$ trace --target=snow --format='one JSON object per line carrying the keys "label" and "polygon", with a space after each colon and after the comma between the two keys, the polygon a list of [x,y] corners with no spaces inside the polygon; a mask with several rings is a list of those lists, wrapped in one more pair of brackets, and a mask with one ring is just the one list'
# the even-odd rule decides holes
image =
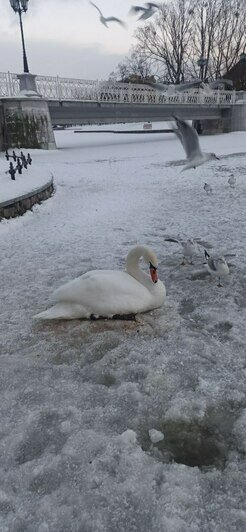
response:
{"label": "snow", "polygon": [[[1,356],[0,530],[34,532],[205,532],[244,531],[246,527],[245,484],[246,467],[245,458],[246,423],[245,384],[246,235],[245,231],[246,171],[246,133],[240,132],[200,138],[202,150],[216,152],[221,159],[182,173],[178,161],[184,158],[182,147],[174,134],[76,134],[70,130],[56,132],[58,151],[31,151],[33,170],[41,167],[45,176],[53,174],[57,190],[52,197],[21,217],[0,222],[1,264],[0,332]],[[159,277],[167,287],[167,299],[162,308],[136,317],[136,321],[75,321],[55,323],[36,323],[31,316],[49,307],[52,291],[69,280],[91,269],[124,269],[126,255],[134,244],[145,244],[153,248],[159,259]],[[205,271],[203,250],[195,257],[194,266],[180,266],[182,251],[180,246],[164,241],[167,235],[206,239],[214,247],[208,252],[236,254],[230,260],[230,274],[223,282],[223,289]],[[164,439],[153,445],[148,432],[153,428],[165,435]],[[237,178],[235,189],[230,188],[226,180],[232,172]],[[210,197],[202,190],[205,181],[213,185],[213,193]],[[7,165],[1,153],[1,165]]]}

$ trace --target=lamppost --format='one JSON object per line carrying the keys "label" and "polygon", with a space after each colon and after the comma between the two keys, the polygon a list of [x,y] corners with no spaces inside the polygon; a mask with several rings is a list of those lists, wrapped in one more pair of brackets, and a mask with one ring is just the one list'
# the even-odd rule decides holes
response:
{"label": "lamppost", "polygon": [[23,12],[27,12],[28,6],[28,1],[30,0],[10,0],[10,4],[16,14],[18,12],[19,16],[21,33],[22,45],[23,51],[23,55],[24,73],[29,73],[29,71],[26,53],[25,46],[23,29],[22,18],[22,14]]}
{"label": "lamppost", "polygon": [[197,64],[200,69],[200,76],[199,76],[202,81],[203,79],[204,68],[207,64],[207,59],[201,56],[197,62]]}

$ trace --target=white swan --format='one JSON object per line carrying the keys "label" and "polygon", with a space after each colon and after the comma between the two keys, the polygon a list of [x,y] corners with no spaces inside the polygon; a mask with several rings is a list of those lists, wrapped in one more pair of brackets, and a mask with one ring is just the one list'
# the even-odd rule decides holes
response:
{"label": "white swan", "polygon": [[[158,261],[155,253],[145,246],[136,246],[129,253],[126,260],[126,272],[115,270],[95,270],[88,272],[77,278],[65,284],[56,290],[53,295],[56,303],[53,307],[34,316],[34,318],[43,319],[62,319],[93,318],[104,317],[111,318],[116,315],[123,315],[134,314],[148,311],[161,306],[165,298],[166,292],[164,284],[158,279],[157,270]],[[141,256],[149,266],[150,276],[139,268],[139,263]]]}

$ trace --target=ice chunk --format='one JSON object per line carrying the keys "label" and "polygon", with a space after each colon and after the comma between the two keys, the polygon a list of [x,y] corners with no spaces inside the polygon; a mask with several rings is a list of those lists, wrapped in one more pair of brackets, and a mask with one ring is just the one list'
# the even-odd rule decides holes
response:
{"label": "ice chunk", "polygon": [[163,440],[164,438],[164,434],[162,432],[155,429],[150,429],[149,431],[149,435],[152,442],[152,443],[156,443]]}
{"label": "ice chunk", "polygon": [[127,445],[131,445],[136,443],[137,437],[136,432],[130,429],[128,429],[122,433],[119,438],[120,438],[121,442]]}

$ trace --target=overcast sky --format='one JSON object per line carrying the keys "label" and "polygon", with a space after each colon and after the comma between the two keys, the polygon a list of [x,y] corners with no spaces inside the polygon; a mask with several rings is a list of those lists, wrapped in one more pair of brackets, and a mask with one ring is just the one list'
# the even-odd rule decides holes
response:
{"label": "overcast sky", "polygon": [[[143,1],[137,2],[133,0],[94,0],[105,16],[116,16],[126,22],[128,27],[126,30],[116,23],[112,23],[108,29],[99,22],[99,14],[88,0],[29,0],[28,12],[23,15],[24,30],[28,62],[30,72],[41,75],[54,75],[92,79],[107,79],[110,72],[116,69],[117,65],[125,56],[134,42],[133,35],[134,29],[141,23],[137,22],[137,18],[128,15],[131,4],[143,5]],[[22,51],[20,37],[19,19],[11,7],[9,0],[0,0],[0,44],[1,48],[0,61],[0,72],[23,72]]]}

